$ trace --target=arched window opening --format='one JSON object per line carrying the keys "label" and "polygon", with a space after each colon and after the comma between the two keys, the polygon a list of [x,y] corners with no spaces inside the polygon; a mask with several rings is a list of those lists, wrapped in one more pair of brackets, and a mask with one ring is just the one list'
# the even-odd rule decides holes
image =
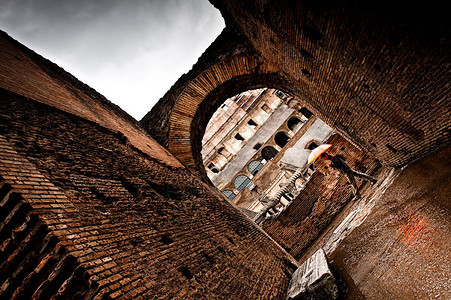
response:
{"label": "arched window opening", "polygon": [[233,191],[229,190],[224,190],[223,193],[229,200],[233,200],[236,196],[236,195]]}
{"label": "arched window opening", "polygon": [[263,167],[263,165],[260,161],[256,160],[252,160],[248,165],[248,169],[251,174],[254,175]]}
{"label": "arched window opening", "polygon": [[252,183],[252,181],[245,175],[239,175],[235,178],[234,183],[234,185],[237,190],[240,191],[246,187],[251,185]]}
{"label": "arched window opening", "polygon": [[240,141],[244,141],[244,138],[238,133],[233,137],[237,140]]}
{"label": "arched window opening", "polygon": [[247,123],[250,127],[254,128],[257,127],[257,124],[254,120],[250,119]]}
{"label": "arched window opening", "polygon": [[[278,178],[286,171],[283,167],[286,163],[282,155],[276,156],[281,152],[285,152],[290,147],[305,148],[307,141],[316,142],[309,145],[311,149],[319,145],[323,138],[310,135],[310,128],[302,127],[313,114],[304,107],[302,102],[286,93],[275,89],[262,88],[242,92],[220,104],[215,104],[218,108],[212,116],[203,136],[201,153],[206,172],[212,183],[229,199],[236,201],[241,197],[248,197],[253,199],[242,199],[237,202],[247,209],[257,211],[262,204],[255,205],[262,193],[276,194],[279,185],[269,185],[270,192],[256,187],[263,187],[263,179],[266,185],[266,178],[274,176]],[[287,109],[282,103],[291,101],[291,109],[282,115],[278,109]],[[242,192],[244,188],[250,189],[246,193]],[[294,142],[303,139],[297,146]],[[288,203],[288,199],[283,198],[284,203]],[[313,173],[313,169],[309,169],[309,174]],[[280,164],[273,162],[281,160]],[[313,124],[313,117],[309,122]],[[299,153],[296,151],[288,153]],[[301,136],[308,133],[305,137]]]}
{"label": "arched window opening", "polygon": [[278,132],[275,136],[275,142],[278,146],[282,148],[287,144],[290,139],[286,133],[284,132]]}
{"label": "arched window opening", "polygon": [[278,152],[274,147],[270,146],[267,146],[262,149],[262,157],[267,161],[272,160],[278,153]]}
{"label": "arched window opening", "polygon": [[[272,212],[287,205],[309,184],[308,180],[315,171],[315,165],[300,166],[306,159],[310,151],[305,149],[313,149],[322,144],[328,142],[329,132],[326,124],[319,121],[315,122],[316,118],[305,106],[302,100],[273,88],[244,91],[220,104],[215,102],[214,106],[218,108],[212,116],[203,136],[201,153],[202,157],[202,162],[205,168],[201,173],[209,178],[211,183],[230,201],[236,203],[240,208],[257,213],[264,208],[265,199],[277,194],[283,186],[277,183],[284,182],[295,173],[298,167],[302,167],[303,173],[292,190],[286,191]],[[313,180],[310,185],[318,184]]]}
{"label": "arched window opening", "polygon": [[296,131],[299,130],[302,125],[302,121],[299,119],[295,117],[293,117],[288,120],[287,125],[290,130],[294,132],[298,132]]}
{"label": "arched window opening", "polygon": [[312,150],[318,147],[318,145],[314,142],[312,142],[308,147],[307,149]]}
{"label": "arched window opening", "polygon": [[258,143],[254,145],[253,149],[255,150],[259,150],[261,148],[262,144],[260,143]]}
{"label": "arched window opening", "polygon": [[281,91],[280,90],[276,90],[275,94],[281,99],[283,100],[287,98],[287,95]]}
{"label": "arched window opening", "polygon": [[216,174],[220,172],[219,171],[215,166],[213,163],[210,163],[208,166],[208,167],[212,172]]}
{"label": "arched window opening", "polygon": [[304,107],[300,109],[299,112],[303,114],[307,119],[311,117],[313,115],[312,112],[311,112],[306,108]]}
{"label": "arched window opening", "polygon": [[312,140],[306,144],[305,149],[312,150],[316,148],[321,144],[320,142],[315,140]]}

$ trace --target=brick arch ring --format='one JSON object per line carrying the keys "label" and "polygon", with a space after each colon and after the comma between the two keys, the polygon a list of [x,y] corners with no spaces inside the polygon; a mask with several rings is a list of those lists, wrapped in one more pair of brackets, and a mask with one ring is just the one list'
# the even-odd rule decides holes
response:
{"label": "brick arch ring", "polygon": [[169,120],[168,149],[174,155],[187,167],[194,172],[201,175],[205,180],[209,181],[202,163],[201,151],[202,147],[201,141],[209,120],[218,107],[228,98],[247,90],[265,87],[276,88],[292,94],[293,89],[288,80],[273,67],[252,56],[241,54],[219,62],[206,69],[187,85],[177,98],[177,101],[172,110]]}

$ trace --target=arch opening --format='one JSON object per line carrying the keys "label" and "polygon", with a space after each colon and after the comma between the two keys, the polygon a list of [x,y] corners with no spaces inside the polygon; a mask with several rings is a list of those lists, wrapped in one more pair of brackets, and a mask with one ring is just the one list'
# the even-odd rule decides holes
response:
{"label": "arch opening", "polygon": [[312,150],[318,147],[319,145],[314,142],[312,142],[308,148],[307,146],[307,149]]}
{"label": "arch opening", "polygon": [[305,145],[305,149],[312,150],[318,147],[321,143],[320,141],[313,139],[315,140],[311,140]]}
{"label": "arch opening", "polygon": [[313,114],[312,112],[305,107],[302,108],[298,111],[301,113],[305,116],[305,118],[309,119]]}
{"label": "arch opening", "polygon": [[269,161],[273,159],[279,152],[280,151],[276,150],[273,146],[267,146],[262,149],[262,157],[267,161]]}
{"label": "arch opening", "polygon": [[290,130],[294,132],[298,132],[296,131],[300,129],[300,128],[304,122],[302,122],[299,118],[295,117],[293,117],[288,120],[287,125]]}
{"label": "arch opening", "polygon": [[258,174],[256,173],[263,167],[263,163],[262,162],[257,160],[252,160],[248,165],[248,169],[251,174],[252,175]]}
{"label": "arch opening", "polygon": [[278,132],[275,136],[275,143],[281,148],[285,147],[285,146],[288,142],[290,139],[288,135],[285,132],[281,131],[283,132]]}
{"label": "arch opening", "polygon": [[[234,102],[242,103],[247,101],[247,105],[252,104],[251,110],[258,108],[262,114],[268,113],[262,109],[263,104],[248,98],[241,94],[245,91],[267,89],[271,90],[271,93],[277,91],[267,87],[277,87],[282,90],[286,94],[290,94],[291,86],[285,78],[276,73],[254,73],[236,77],[228,81],[217,87],[204,98],[200,104],[192,120],[189,133],[191,144],[189,148],[190,154],[184,152],[176,155],[180,160],[180,157],[187,157],[186,162],[182,159],[186,166],[190,166],[197,172],[207,181],[211,181],[208,175],[208,171],[205,170],[203,158],[205,154],[205,149],[202,142],[208,134],[208,124],[212,119],[214,114],[220,106],[224,104],[224,99],[229,99],[233,98]],[[233,149],[225,145],[230,157],[234,157],[237,148]],[[255,142],[255,147],[254,152],[263,146],[263,143]],[[261,124],[254,118],[251,119],[257,124],[256,128],[260,130]],[[248,129],[255,131],[249,124],[245,124]],[[180,148],[181,147],[174,143],[174,147]],[[276,95],[272,95],[281,101]],[[230,106],[227,112],[230,113]],[[173,152],[177,152],[179,150],[173,150]],[[231,122],[226,123],[231,125]],[[246,108],[244,104],[243,108]]]}
{"label": "arch opening", "polygon": [[250,178],[245,175],[239,175],[235,178],[234,183],[234,187],[239,191],[243,190],[244,188],[249,186],[250,185],[252,181],[251,182]]}
{"label": "arch opening", "polygon": [[[292,96],[288,92],[270,88],[260,88],[238,93],[228,98],[222,103],[217,104],[217,109],[213,114],[206,127],[202,142],[202,162],[208,177],[213,185],[219,189],[228,199],[247,211],[259,212],[264,206],[264,199],[271,199],[284,187],[297,168],[301,167],[302,163],[296,161],[297,167],[287,167],[284,161],[293,154],[287,153],[299,140],[303,146],[297,145],[297,153],[301,150],[308,154],[309,150],[304,149],[306,142],[302,142],[309,134],[302,138],[306,132],[310,132],[308,128],[314,127],[313,133],[323,130],[316,123],[316,118],[305,110],[301,113],[299,107],[300,100]],[[280,196],[282,208],[295,198],[296,192],[291,191]],[[314,170],[306,171],[302,183],[306,181]],[[212,163],[215,165],[219,172],[207,167]],[[292,103],[296,102],[293,107],[289,107],[288,102]],[[295,188],[299,190],[302,186],[298,184]],[[306,130],[299,130],[306,125]],[[295,159],[302,156],[296,154]],[[226,151],[228,156],[223,155]]]}
{"label": "arch opening", "polygon": [[236,196],[236,194],[231,190],[224,190],[223,193],[229,200],[233,200]]}

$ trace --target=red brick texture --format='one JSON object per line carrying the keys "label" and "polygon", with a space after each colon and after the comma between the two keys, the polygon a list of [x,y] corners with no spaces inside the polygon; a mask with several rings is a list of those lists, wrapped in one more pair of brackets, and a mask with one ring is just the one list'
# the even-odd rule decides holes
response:
{"label": "red brick texture", "polygon": [[142,151],[168,165],[175,166],[181,166],[180,162],[144,132],[133,118],[88,86],[82,83],[61,68],[30,50],[0,31],[0,87],[9,90],[26,97],[49,105],[92,121],[112,130],[120,132],[129,139],[131,143]]}
{"label": "red brick texture", "polygon": [[[431,4],[418,6],[406,0],[379,1],[372,3],[361,1],[327,1],[317,5],[310,1],[268,1],[264,0],[246,1],[210,0],[220,10],[226,21],[228,31],[235,34],[217,40],[228,50],[220,55],[210,55],[216,48],[208,49],[200,59],[197,68],[182,78],[178,84],[160,101],[167,117],[159,118],[161,114],[154,110],[141,122],[145,126],[154,115],[151,128],[158,131],[156,124],[162,124],[165,131],[162,135],[172,153],[191,169],[201,166],[198,160],[198,146],[209,117],[209,108],[215,108],[227,98],[225,93],[220,92],[223,87],[239,89],[236,93],[261,85],[286,91],[307,103],[307,108],[361,149],[370,153],[387,166],[401,166],[450,143],[451,106],[447,104],[450,92],[448,83],[451,79],[449,68],[450,30],[446,8]],[[234,52],[230,44],[239,39],[239,52]]]}
{"label": "red brick texture", "polygon": [[140,124],[159,141],[154,140],[128,115],[62,69],[1,33],[0,44],[0,298],[75,298],[112,299],[163,298],[283,299],[296,263],[292,256],[299,257],[351,197],[351,192],[340,173],[320,171],[314,175],[305,189],[283,214],[263,226],[271,236],[288,250],[288,254],[266,234],[182,164],[197,172],[202,167],[199,145],[209,117],[227,97],[247,89],[267,86],[285,91],[307,103],[307,108],[335,129],[356,147],[350,146],[337,136],[331,137],[332,153],[342,153],[353,167],[370,173],[378,166],[370,154],[387,166],[399,166],[426,155],[450,143],[449,66],[450,32],[445,9],[432,5],[417,7],[406,1],[377,1],[368,9],[362,1],[326,1],[317,6],[311,1],[262,1],[211,0],[222,12],[228,27],[188,74],[182,77]]}
{"label": "red brick texture", "polygon": [[216,109],[228,98],[247,90],[265,87],[275,87],[287,89],[288,84],[276,68],[266,63],[248,47],[240,35],[232,29],[227,28],[199,59],[190,72],[179,79],[176,83],[144,118],[140,121],[141,125],[187,167],[192,171],[203,176],[206,181],[208,181],[202,162],[202,158],[200,154],[202,146],[201,141],[208,123]]}
{"label": "red brick texture", "polygon": [[[346,177],[336,170],[330,168],[326,169],[327,165],[324,161],[318,160],[315,164],[317,168],[315,172],[306,184],[304,189],[282,213],[275,218],[263,224],[263,229],[276,241],[298,260],[304,252],[318,237],[353,196],[351,188],[347,183]],[[357,171],[364,172],[371,174],[381,165],[369,156],[365,155],[339,135],[337,134],[330,137],[327,142],[333,145],[327,152],[333,155],[338,154],[343,155],[350,166]],[[363,181],[356,178],[359,185]]]}
{"label": "red brick texture", "polygon": [[48,299],[53,295],[68,299],[73,296],[98,299],[171,298],[219,298],[228,299],[283,298],[291,275],[298,264],[260,229],[234,207],[218,196],[207,186],[185,169],[166,166],[133,146],[118,133],[95,123],[1,89],[0,137],[1,214],[5,216],[1,224],[0,296],[5,297],[29,297],[34,294],[37,298]]}

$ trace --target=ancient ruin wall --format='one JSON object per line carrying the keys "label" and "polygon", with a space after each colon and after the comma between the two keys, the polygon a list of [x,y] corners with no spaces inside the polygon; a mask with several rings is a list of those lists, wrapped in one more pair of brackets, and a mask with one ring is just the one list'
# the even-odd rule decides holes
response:
{"label": "ancient ruin wall", "polygon": [[246,217],[187,170],[163,148],[148,136],[133,122],[124,117],[106,102],[94,99],[72,82],[68,88],[65,76],[70,76],[61,70],[60,77],[53,77],[53,68],[48,69],[7,37],[2,36],[0,40],[1,53],[0,126],[0,199],[1,228],[0,295],[4,298],[33,296],[48,299],[53,295],[63,298],[75,296],[89,298],[96,297],[133,299],[139,296],[146,298],[201,298],[206,295],[213,298],[284,298],[288,282],[297,262]]}
{"label": "ancient ruin wall", "polygon": [[[264,223],[262,227],[268,234],[291,254],[296,258],[300,259],[306,249],[315,241],[334,218],[348,202],[353,196],[351,188],[347,183],[347,178],[336,170],[329,168],[324,161],[318,160],[315,164],[317,169],[300,193],[280,215]],[[325,142],[333,145],[328,152],[333,155],[340,154],[344,156],[347,162],[353,169],[371,174],[380,166],[373,158],[364,154],[338,134],[334,134]],[[363,183],[361,179],[356,178],[359,184]]]}
{"label": "ancient ruin wall", "polygon": [[123,134],[136,147],[150,156],[168,165],[175,166],[181,166],[180,162],[148,135],[132,117],[91,88],[84,84],[55,64],[37,54],[14,40],[5,33],[0,31],[0,87],[32,99],[82,117],[99,124],[104,127]]}
{"label": "ancient ruin wall", "polygon": [[183,75],[156,105],[140,122],[142,126],[186,166],[192,171],[200,175],[208,182],[208,179],[202,164],[201,149],[201,141],[209,120],[215,111],[226,99],[246,90],[265,87],[276,87],[280,89],[290,91],[290,86],[279,72],[256,55],[237,32],[229,26],[206,51],[188,74]]}
{"label": "ancient ruin wall", "polygon": [[169,121],[175,105],[179,97],[187,87],[190,82],[200,75],[204,71],[216,63],[244,52],[248,52],[239,34],[229,28],[225,28],[222,32],[198,60],[190,72],[181,76],[175,84],[171,88],[143,118],[140,122],[143,127],[163,146],[168,147],[170,123]]}
{"label": "ancient ruin wall", "polygon": [[450,143],[450,108],[448,104],[450,74],[449,70],[450,28],[443,10],[436,6],[416,6],[407,1],[381,1],[371,4],[360,1],[349,1],[345,3],[327,1],[317,5],[307,1],[231,1],[211,0],[220,9],[229,27],[233,26],[247,40],[254,52],[259,53],[262,61],[276,67],[293,86],[295,95],[309,103],[309,109],[360,148],[371,153],[386,165],[401,165],[425,155]]}

